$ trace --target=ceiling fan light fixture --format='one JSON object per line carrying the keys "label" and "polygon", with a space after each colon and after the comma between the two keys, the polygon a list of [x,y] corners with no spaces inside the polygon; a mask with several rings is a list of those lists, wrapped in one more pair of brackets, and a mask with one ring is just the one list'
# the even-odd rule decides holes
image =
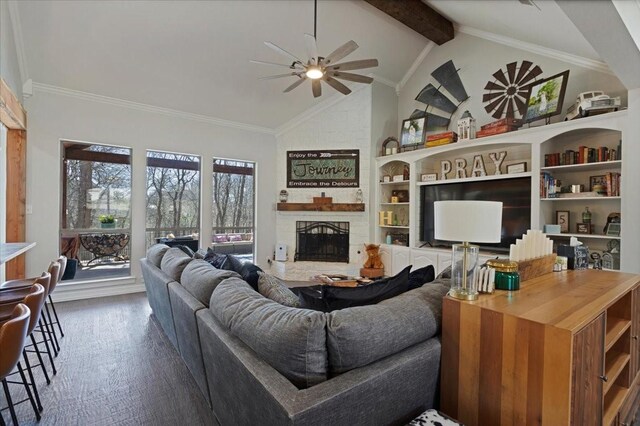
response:
{"label": "ceiling fan light fixture", "polygon": [[306,73],[305,73],[308,78],[313,79],[319,79],[323,77],[324,76],[324,72],[321,68],[313,66],[308,68],[307,67]]}

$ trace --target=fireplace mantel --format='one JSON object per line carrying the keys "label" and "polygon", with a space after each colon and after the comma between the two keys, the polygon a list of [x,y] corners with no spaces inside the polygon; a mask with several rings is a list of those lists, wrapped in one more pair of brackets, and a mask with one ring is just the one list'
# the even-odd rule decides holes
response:
{"label": "fireplace mantel", "polygon": [[288,202],[284,203],[277,203],[277,211],[310,211],[333,212],[365,212],[365,203],[328,203],[330,204],[322,203],[293,203]]}

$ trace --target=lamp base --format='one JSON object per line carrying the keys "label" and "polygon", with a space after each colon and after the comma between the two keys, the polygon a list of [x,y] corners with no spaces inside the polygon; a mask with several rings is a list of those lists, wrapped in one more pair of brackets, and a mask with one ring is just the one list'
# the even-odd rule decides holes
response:
{"label": "lamp base", "polygon": [[471,301],[477,300],[479,296],[478,293],[470,293],[463,290],[451,289],[448,294],[450,296],[457,299]]}

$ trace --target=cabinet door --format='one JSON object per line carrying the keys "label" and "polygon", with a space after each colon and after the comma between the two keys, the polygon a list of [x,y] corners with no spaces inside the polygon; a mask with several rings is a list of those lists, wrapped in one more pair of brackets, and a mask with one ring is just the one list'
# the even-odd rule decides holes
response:
{"label": "cabinet door", "polygon": [[605,316],[603,313],[577,333],[574,337],[572,360],[572,401],[571,424],[580,425],[587,425],[601,423],[603,414],[603,383],[601,378],[604,374],[605,321]]}
{"label": "cabinet door", "polygon": [[413,270],[424,267],[429,265],[433,265],[435,270],[436,276],[439,272],[437,269],[438,257],[438,253],[431,253],[425,250],[417,249],[411,249],[410,263],[413,265],[412,271]]}
{"label": "cabinet door", "polygon": [[391,275],[395,275],[403,269],[410,264],[410,248],[406,247],[399,246],[395,246],[392,250],[392,260],[391,264],[392,266],[391,270]]}
{"label": "cabinet door", "polygon": [[632,292],[632,315],[631,334],[632,338],[631,343],[631,377],[632,381],[640,371],[640,286]]}

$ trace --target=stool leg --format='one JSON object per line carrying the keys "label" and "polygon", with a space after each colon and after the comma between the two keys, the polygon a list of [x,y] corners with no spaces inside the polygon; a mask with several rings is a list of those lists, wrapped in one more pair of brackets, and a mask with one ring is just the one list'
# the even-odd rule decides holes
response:
{"label": "stool leg", "polygon": [[50,328],[51,333],[55,342],[54,344],[52,341],[52,345],[56,344],[55,345],[56,351],[55,349],[56,356],[57,356],[60,349],[57,336],[53,323],[49,308],[47,303],[44,304],[44,305],[48,322],[48,325]]}
{"label": "stool leg", "polygon": [[[41,319],[47,332],[48,338],[51,343],[51,346],[56,357],[58,355],[58,351],[54,343],[53,337],[54,335],[51,330],[50,323],[47,319],[46,315],[45,314],[46,311],[42,311]],[[46,304],[44,306],[46,309]]]}
{"label": "stool leg", "polygon": [[55,305],[50,294],[49,295],[48,297],[54,314],[55,319],[61,334],[61,337],[64,337],[64,333],[61,326],[60,321],[57,314],[55,307]]}
{"label": "stool leg", "polygon": [[27,352],[23,348],[23,356],[32,388],[33,388],[33,392],[39,413],[43,411],[43,407],[40,400],[38,391],[37,386],[35,381],[30,363]]}
{"label": "stool leg", "polygon": [[13,404],[8,386],[6,379],[2,379],[2,383],[5,395],[7,400],[12,421],[14,425],[18,425],[17,417],[15,411]]}
{"label": "stool leg", "polygon": [[40,351],[32,332],[30,336],[32,343],[34,347],[42,370],[46,380],[48,386],[50,383],[50,379]]}
{"label": "stool leg", "polygon": [[6,426],[6,424],[3,417],[1,411],[0,413],[0,426]]}
{"label": "stool leg", "polygon": [[23,370],[21,365],[18,361],[17,366],[18,370],[22,379],[24,386],[33,409],[35,414],[38,421],[41,419],[40,411],[39,411],[30,388]]}
{"label": "stool leg", "polygon": [[[51,350],[48,343],[46,334],[43,327],[43,322],[41,319],[39,322],[39,330],[42,334],[43,340],[45,344],[45,347],[52,367],[53,375],[57,374],[56,368],[53,359],[52,355]],[[35,343],[35,338],[34,340],[34,345]]]}

